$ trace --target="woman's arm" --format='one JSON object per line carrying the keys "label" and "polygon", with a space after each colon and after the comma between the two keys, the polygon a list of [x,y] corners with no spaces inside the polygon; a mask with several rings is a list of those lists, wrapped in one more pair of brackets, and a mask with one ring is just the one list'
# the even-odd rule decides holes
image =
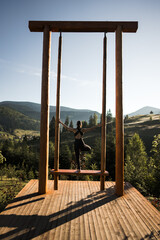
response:
{"label": "woman's arm", "polygon": [[97,128],[102,126],[102,124],[99,124],[90,128],[83,128],[83,132],[88,132],[93,130]]}
{"label": "woman's arm", "polygon": [[74,128],[69,127],[60,120],[59,119],[59,123],[61,123],[64,128],[71,132],[75,132]]}

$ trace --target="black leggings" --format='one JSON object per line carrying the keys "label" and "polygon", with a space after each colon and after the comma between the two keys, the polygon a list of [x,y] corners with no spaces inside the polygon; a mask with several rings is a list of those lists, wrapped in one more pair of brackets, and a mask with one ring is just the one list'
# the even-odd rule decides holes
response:
{"label": "black leggings", "polygon": [[90,151],[91,149],[91,147],[90,146],[85,144],[83,140],[84,139],[75,139],[75,152],[77,164],[78,169],[80,169],[80,158],[79,154],[80,156],[80,151]]}

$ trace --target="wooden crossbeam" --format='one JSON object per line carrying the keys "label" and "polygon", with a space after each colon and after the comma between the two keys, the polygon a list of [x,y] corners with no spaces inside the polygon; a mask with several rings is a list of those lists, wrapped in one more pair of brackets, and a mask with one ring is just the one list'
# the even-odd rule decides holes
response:
{"label": "wooden crossbeam", "polygon": [[43,32],[46,25],[49,26],[50,30],[50,31],[55,32],[115,32],[117,28],[117,26],[121,26],[123,32],[136,32],[138,28],[138,22],[136,21],[129,22],[127,21],[122,21],[124,22],[118,21],[29,21],[29,28],[31,32]]}
{"label": "wooden crossbeam", "polygon": [[102,176],[109,176],[109,175],[108,171],[102,172],[99,170],[83,170],[79,171],[74,169],[60,169],[57,171],[56,172],[53,168],[51,171],[51,174],[56,175],[88,175],[99,176],[97,175]]}

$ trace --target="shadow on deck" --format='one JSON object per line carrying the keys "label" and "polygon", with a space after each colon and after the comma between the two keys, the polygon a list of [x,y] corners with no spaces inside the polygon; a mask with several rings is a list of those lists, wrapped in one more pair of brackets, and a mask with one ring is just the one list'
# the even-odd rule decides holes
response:
{"label": "shadow on deck", "polygon": [[38,187],[38,180],[31,180],[18,195],[11,204],[7,206],[5,210],[0,215],[0,239],[56,239],[130,239],[160,239],[160,213],[134,188],[129,184],[125,184],[125,195],[122,197],[117,197],[114,193],[114,182],[106,182],[106,191],[99,191],[99,182],[75,181],[60,181],[59,190],[53,192],[53,181],[49,181],[49,190],[47,194],[43,195],[38,195],[37,191]]}

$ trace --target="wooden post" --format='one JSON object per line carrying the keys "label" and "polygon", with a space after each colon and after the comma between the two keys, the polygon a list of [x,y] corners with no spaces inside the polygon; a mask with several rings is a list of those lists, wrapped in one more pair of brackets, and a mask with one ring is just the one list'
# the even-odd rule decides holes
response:
{"label": "wooden post", "polygon": [[[60,32],[59,41],[58,58],[57,76],[57,88],[56,105],[56,112],[55,129],[55,147],[54,164],[54,169],[57,171],[59,168],[59,151],[60,133],[59,123],[60,115],[60,83],[61,65],[61,51],[62,39],[61,34]],[[55,175],[54,178],[54,190],[58,190],[58,179],[59,179],[58,175]]]}
{"label": "wooden post", "polygon": [[[104,172],[106,168],[106,49],[107,43],[106,34],[105,32],[103,43],[103,77],[102,94],[102,121],[101,138],[101,172]],[[105,184],[105,177],[103,174],[100,178],[100,189],[101,191],[104,190]]]}
{"label": "wooden post", "polygon": [[124,193],[124,133],[123,114],[123,101],[122,82],[122,30],[121,26],[118,26],[116,32],[116,194],[121,197]]}
{"label": "wooden post", "polygon": [[50,56],[50,51],[51,33],[48,25],[44,27],[43,40],[43,53],[42,74],[42,80],[41,101],[41,115],[40,136],[40,153],[39,174],[39,194],[43,194],[47,192],[48,174],[48,157],[49,137],[49,76]]}

